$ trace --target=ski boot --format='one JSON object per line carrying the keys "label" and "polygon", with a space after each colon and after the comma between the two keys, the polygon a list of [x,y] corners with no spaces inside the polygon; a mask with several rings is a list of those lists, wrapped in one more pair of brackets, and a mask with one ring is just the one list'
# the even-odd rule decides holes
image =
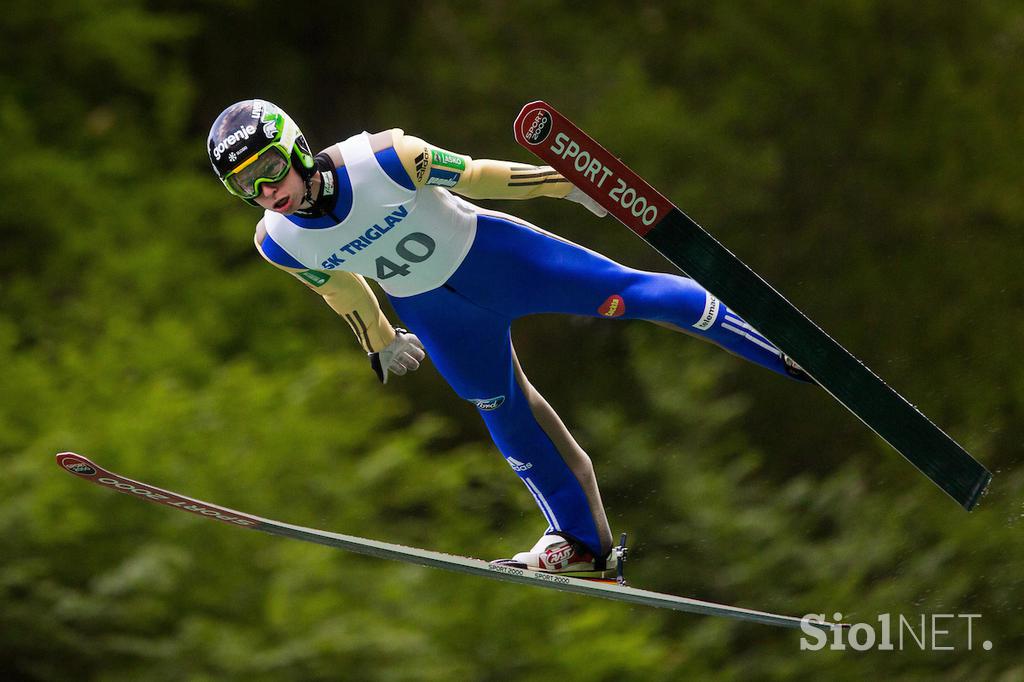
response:
{"label": "ski boot", "polygon": [[549,533],[541,537],[530,551],[515,554],[511,559],[493,560],[492,564],[575,577],[598,579],[612,578],[616,576],[619,552],[613,551],[603,557],[595,557],[591,551],[578,542],[557,533]]}

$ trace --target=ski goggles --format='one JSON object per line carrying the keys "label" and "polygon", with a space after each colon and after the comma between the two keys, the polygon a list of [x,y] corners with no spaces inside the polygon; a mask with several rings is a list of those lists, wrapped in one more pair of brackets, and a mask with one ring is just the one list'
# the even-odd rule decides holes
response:
{"label": "ski goggles", "polygon": [[278,143],[273,143],[255,155],[251,157],[231,171],[226,175],[223,181],[228,190],[240,198],[251,200],[259,196],[261,184],[278,182],[286,176],[291,166],[290,156]]}

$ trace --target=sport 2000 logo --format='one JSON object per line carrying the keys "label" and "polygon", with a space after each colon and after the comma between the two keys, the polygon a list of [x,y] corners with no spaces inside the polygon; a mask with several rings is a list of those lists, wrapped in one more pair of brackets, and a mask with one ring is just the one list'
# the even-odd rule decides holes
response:
{"label": "sport 2000 logo", "polygon": [[[877,616],[877,626],[866,622],[852,623],[849,627],[833,628],[830,633],[809,623],[825,621],[824,614],[808,614],[803,617],[800,628],[804,635],[800,640],[800,651],[819,651],[827,647],[833,651],[850,649],[860,652],[875,649],[882,651],[899,651],[908,650],[933,651],[974,650],[974,621],[981,618],[981,614],[921,614],[915,617],[908,618],[901,614],[882,613]],[[994,644],[988,639],[981,642],[981,647],[986,651],[991,650]],[[840,613],[835,613],[833,621],[840,622],[844,616]]]}
{"label": "sport 2000 logo", "polygon": [[522,127],[522,134],[524,139],[533,146],[542,143],[548,136],[552,128],[552,116],[548,111],[542,108],[538,108],[530,111],[523,120]]}

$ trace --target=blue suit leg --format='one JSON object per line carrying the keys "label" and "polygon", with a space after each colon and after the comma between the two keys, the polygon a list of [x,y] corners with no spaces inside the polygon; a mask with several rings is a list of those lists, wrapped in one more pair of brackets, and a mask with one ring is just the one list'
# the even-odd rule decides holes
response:
{"label": "blue suit leg", "polygon": [[512,318],[534,313],[552,312],[625,319],[642,319],[667,323],[691,335],[710,341],[743,358],[786,376],[792,376],[778,349],[720,301],[716,299],[692,279],[672,274],[642,271],[626,267],[604,256],[530,225],[505,217],[486,216],[479,217],[476,241],[467,259],[448,282],[454,289],[471,293],[473,300],[484,307],[500,311]]}
{"label": "blue suit leg", "polygon": [[390,298],[401,319],[420,339],[438,370],[459,396],[475,404],[498,448],[533,496],[549,524],[549,531],[559,531],[583,543],[597,555],[601,547],[599,532],[585,492],[580,483],[533,415],[527,398],[516,379],[510,335],[511,318],[479,306],[451,290],[443,287],[412,297]]}

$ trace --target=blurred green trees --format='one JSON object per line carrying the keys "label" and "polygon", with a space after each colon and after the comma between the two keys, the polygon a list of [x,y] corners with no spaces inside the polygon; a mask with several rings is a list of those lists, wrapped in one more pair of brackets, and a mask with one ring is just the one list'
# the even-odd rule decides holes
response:
{"label": "blurred green trees", "polygon": [[[1023,369],[1019,359],[1024,288],[1021,284],[1024,9],[1012,1],[966,5],[899,2],[649,3],[638,10],[601,2],[583,12],[566,2],[400,3],[306,9],[248,0],[142,3],[48,0],[4,9],[0,109],[7,162],[0,165],[0,458],[0,673],[7,679],[382,679],[787,679],[818,674],[834,679],[1020,679],[1021,632]],[[589,600],[376,561],[209,524],[84,486],[52,465],[54,451],[76,449],[129,476],[281,520],[487,558],[527,545],[542,528],[531,500],[497,456],[476,416],[429,368],[385,388],[377,386],[347,329],[315,296],[261,262],[250,243],[257,214],[221,190],[204,160],[206,127],[225,104],[258,94],[278,102],[298,119],[314,146],[394,126],[473,156],[529,160],[508,129],[521,104],[540,97],[554,103],[667,194],[997,473],[992,491],[968,516],[821,392],[778,379],[711,348],[648,325],[553,317],[523,319],[514,332],[524,367],[595,458],[614,528],[633,536],[635,585],[796,614],[841,611],[851,620],[874,623],[877,614],[981,613],[970,653],[959,625],[949,637],[957,652],[800,652],[798,633]],[[562,202],[500,205],[633,266],[668,268],[626,230]]]}

